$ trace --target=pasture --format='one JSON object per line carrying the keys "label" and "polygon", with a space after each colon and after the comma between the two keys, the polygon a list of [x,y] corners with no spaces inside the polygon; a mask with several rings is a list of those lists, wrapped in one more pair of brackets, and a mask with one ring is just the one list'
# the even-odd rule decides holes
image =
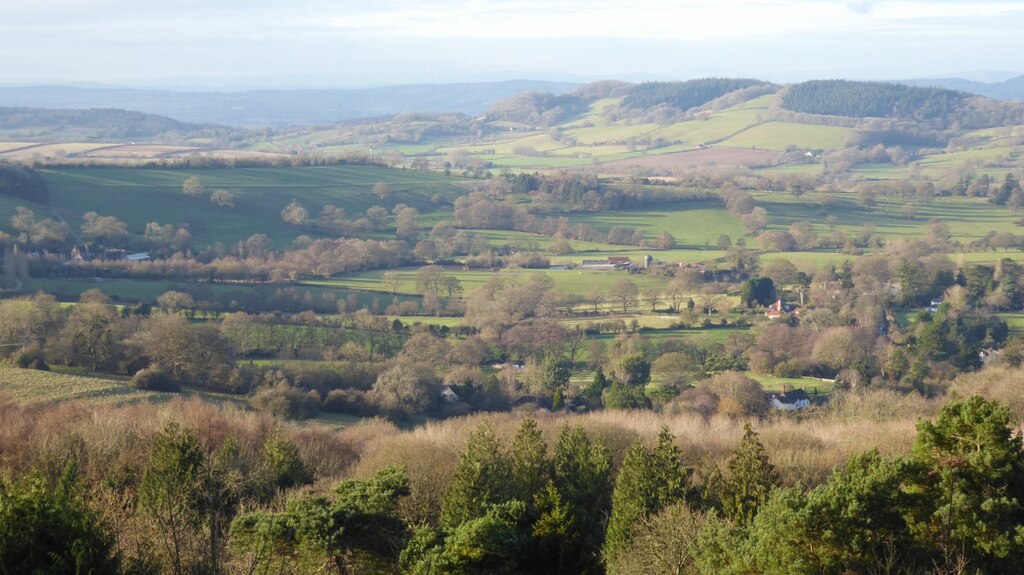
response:
{"label": "pasture", "polygon": [[[314,219],[323,205],[330,204],[343,208],[352,216],[359,216],[372,206],[381,205],[389,209],[400,203],[428,212],[440,209],[430,201],[436,193],[447,206],[466,191],[455,185],[457,181],[440,175],[408,170],[353,166],[328,167],[215,169],[187,170],[109,168],[48,169],[42,171],[51,191],[51,203],[70,216],[68,222],[77,227],[82,213],[91,211],[114,216],[127,223],[131,233],[141,234],[149,222],[178,225],[190,224],[194,244],[203,247],[219,241],[228,246],[258,233],[268,234],[275,247],[284,247],[298,236],[310,232],[285,223],[279,214],[293,198],[302,203]],[[181,193],[182,182],[190,176],[198,177],[208,192],[222,187],[235,195],[235,209],[214,207],[205,197],[189,197]],[[372,192],[377,181],[387,182],[392,194],[383,201]]]}
{"label": "pasture", "polygon": [[90,377],[35,370],[29,370],[0,366],[0,392],[17,402],[29,404],[51,404],[73,400],[102,404],[121,404],[140,401],[166,401],[176,394],[142,391],[130,386],[126,380],[113,377]]}

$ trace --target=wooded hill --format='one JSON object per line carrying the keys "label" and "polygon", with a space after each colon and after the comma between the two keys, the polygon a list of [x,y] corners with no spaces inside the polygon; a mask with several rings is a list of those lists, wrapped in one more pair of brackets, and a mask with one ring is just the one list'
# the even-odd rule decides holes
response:
{"label": "wooded hill", "polygon": [[52,139],[54,132],[77,134],[80,139],[96,141],[151,140],[182,142],[195,138],[241,139],[244,130],[208,124],[198,124],[182,122],[168,117],[120,109],[97,108],[87,109],[51,109],[20,107],[0,107],[0,133],[28,141]]}

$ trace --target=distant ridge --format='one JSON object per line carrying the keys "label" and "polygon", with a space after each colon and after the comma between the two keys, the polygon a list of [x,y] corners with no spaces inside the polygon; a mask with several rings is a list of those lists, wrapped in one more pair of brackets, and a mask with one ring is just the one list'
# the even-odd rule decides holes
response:
{"label": "distant ridge", "polygon": [[921,79],[902,80],[898,83],[914,86],[929,87],[935,87],[966,92],[994,99],[1024,101],[1024,74],[999,82],[982,82],[957,78]]}
{"label": "distant ridge", "polygon": [[83,88],[56,86],[0,87],[0,106],[65,109],[115,108],[165,116],[189,123],[211,123],[238,126],[269,126],[321,124],[361,118],[388,116],[413,112],[458,112],[468,114],[482,114],[499,101],[524,92],[538,91],[559,94],[573,90],[578,84],[527,80],[513,80],[501,82],[409,85],[377,88],[345,89],[254,90],[230,92],[181,92],[177,91],[111,88]]}

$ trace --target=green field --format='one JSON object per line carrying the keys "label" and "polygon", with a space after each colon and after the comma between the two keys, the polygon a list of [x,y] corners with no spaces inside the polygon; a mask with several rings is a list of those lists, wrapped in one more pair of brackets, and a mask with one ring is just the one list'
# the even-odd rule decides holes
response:
{"label": "green field", "polygon": [[842,127],[806,124],[798,124],[782,122],[770,122],[751,127],[724,141],[722,145],[734,147],[752,148],[783,151],[791,146],[807,149],[834,149],[841,148],[850,130]]}
{"label": "green field", "polygon": [[798,388],[804,389],[812,398],[817,395],[827,395],[831,393],[835,385],[833,381],[825,381],[813,378],[787,378],[764,375],[757,374],[753,372],[747,372],[746,375],[758,381],[767,392],[781,392],[784,385],[787,390]]}
{"label": "green field", "polygon": [[876,235],[886,238],[923,238],[927,233],[929,222],[936,219],[948,225],[952,239],[967,243],[982,238],[990,231],[1019,233],[1020,229],[1014,222],[1021,218],[1004,207],[993,205],[980,198],[950,197],[938,197],[930,204],[912,203],[917,211],[912,220],[904,217],[901,211],[904,202],[898,199],[882,198],[873,209],[869,210],[857,203],[855,195],[848,193],[829,195],[827,204],[823,209],[820,200],[824,194],[806,195],[800,198],[784,193],[761,192],[754,195],[756,203],[767,210],[770,221],[769,230],[787,230],[794,222],[811,221],[820,237],[830,232],[825,220],[828,215],[836,216],[835,228],[852,234],[869,225],[874,226]]}
{"label": "green field", "polygon": [[121,404],[145,400],[150,401],[165,401],[177,394],[142,391],[130,386],[124,379],[89,377],[34,370],[26,370],[0,366],[0,392],[16,401],[26,403],[56,403],[64,401],[75,400],[107,404]]}
{"label": "green field", "polygon": [[[310,233],[282,222],[281,211],[293,198],[303,204],[314,218],[324,204],[332,204],[345,209],[352,216],[359,216],[370,206],[381,205],[389,209],[402,202],[424,213],[450,208],[455,198],[466,193],[454,179],[435,174],[408,170],[355,166],[181,170],[98,168],[42,170],[50,189],[51,202],[74,227],[80,224],[81,215],[88,211],[114,216],[128,223],[131,233],[141,234],[148,222],[178,225],[186,222],[191,226],[193,242],[200,247],[219,241],[229,246],[254,234],[266,233],[276,247],[283,247],[299,235]],[[219,187],[235,194],[235,209],[216,208],[205,198],[188,197],[180,192],[184,180],[193,175],[199,178],[208,192]],[[371,191],[377,181],[388,182],[392,194],[383,202]],[[441,205],[432,204],[431,199],[437,193],[443,201]]]}
{"label": "green field", "polygon": [[[583,295],[596,291],[606,293],[616,279],[627,278],[636,283],[641,290],[654,287],[664,287],[665,280],[648,275],[630,275],[620,271],[562,270],[521,270],[513,272],[525,281],[533,274],[542,273],[551,278],[556,288],[562,292]],[[372,271],[347,274],[327,280],[306,280],[303,285],[327,287],[363,291],[374,291],[389,296],[391,288],[384,283],[382,278],[385,271]],[[460,268],[446,270],[460,280],[466,292],[482,285],[496,275],[496,272],[478,270],[466,271]],[[401,268],[393,271],[399,275],[400,281],[397,293],[411,295],[421,293],[416,288],[416,276],[418,268]],[[501,272],[506,278],[510,272]]]}
{"label": "green field", "polygon": [[679,246],[694,249],[716,245],[720,234],[727,234],[734,239],[742,237],[745,231],[738,219],[723,209],[720,204],[712,202],[694,201],[652,210],[630,210],[572,215],[570,219],[574,224],[585,223],[600,231],[606,232],[614,226],[642,230],[648,240],[664,232],[672,234]]}
{"label": "green field", "polygon": [[[25,284],[23,291],[29,292],[42,291],[55,295],[63,301],[77,301],[79,294],[91,289],[97,289],[105,293],[115,301],[129,303],[153,302],[162,294],[169,290],[190,292],[196,301],[208,300],[235,301],[241,303],[270,300],[278,289],[292,288],[302,294],[309,292],[312,297],[318,297],[327,292],[332,292],[338,300],[347,298],[350,294],[354,294],[359,306],[371,306],[375,298],[382,308],[393,302],[390,294],[371,293],[355,291],[338,286],[326,286],[311,282],[300,282],[293,284],[243,284],[191,282],[174,282],[165,280],[67,279],[35,278]],[[411,298],[399,296],[399,301]]]}

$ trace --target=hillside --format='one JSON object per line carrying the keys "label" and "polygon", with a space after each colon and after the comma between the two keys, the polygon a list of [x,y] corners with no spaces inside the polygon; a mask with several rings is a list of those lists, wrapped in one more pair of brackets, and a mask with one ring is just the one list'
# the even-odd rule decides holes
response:
{"label": "hillside", "polygon": [[0,107],[0,139],[30,142],[44,142],[58,140],[69,140],[103,142],[121,142],[125,140],[156,141],[167,143],[182,143],[202,139],[208,141],[216,139],[223,141],[238,140],[245,136],[244,131],[215,125],[187,123],[163,116],[121,109],[101,108],[79,109],[54,109],[19,107]]}
{"label": "hillside", "polygon": [[900,83],[915,86],[933,87],[965,92],[994,99],[1007,100],[1024,100],[1024,74],[998,82],[985,82],[955,78],[915,79],[909,80],[901,80]]}
{"label": "hillside", "polygon": [[173,117],[185,122],[212,123],[253,127],[318,124],[360,118],[388,116],[412,112],[458,112],[470,114],[481,114],[497,101],[528,91],[566,92],[574,88],[575,84],[520,80],[500,82],[434,85],[430,84],[351,89],[291,89],[214,92],[99,88],[45,87],[0,87],[0,106],[55,108],[120,108]]}
{"label": "hillside", "polygon": [[[916,164],[938,179],[951,168],[967,163],[987,169],[1006,170],[1020,154],[1019,126],[1024,125],[1024,104],[989,99],[959,91],[885,83],[830,80],[812,81],[782,87],[752,79],[710,78],[680,82],[631,84],[609,80],[581,86],[569,93],[530,90],[492,102],[477,114],[426,112],[436,91],[426,88],[416,112],[311,126],[245,132],[216,128],[186,131],[195,125],[125,112],[93,111],[81,113],[93,126],[52,129],[63,121],[60,114],[40,111],[28,116],[43,124],[36,130],[0,130],[0,158],[47,163],[142,163],[149,161],[195,165],[195,156],[214,156],[239,165],[280,165],[284,163],[317,163],[342,158],[473,176],[504,169],[541,171],[601,166],[614,175],[635,168],[653,175],[668,175],[678,170],[710,165],[786,171],[810,175],[867,165],[881,177],[904,177],[906,169]],[[136,146],[96,139],[103,129],[112,134],[144,133],[145,129],[162,132],[159,143],[178,142],[172,146]],[[395,97],[416,91],[406,86]],[[124,118],[124,127],[107,118]]]}

